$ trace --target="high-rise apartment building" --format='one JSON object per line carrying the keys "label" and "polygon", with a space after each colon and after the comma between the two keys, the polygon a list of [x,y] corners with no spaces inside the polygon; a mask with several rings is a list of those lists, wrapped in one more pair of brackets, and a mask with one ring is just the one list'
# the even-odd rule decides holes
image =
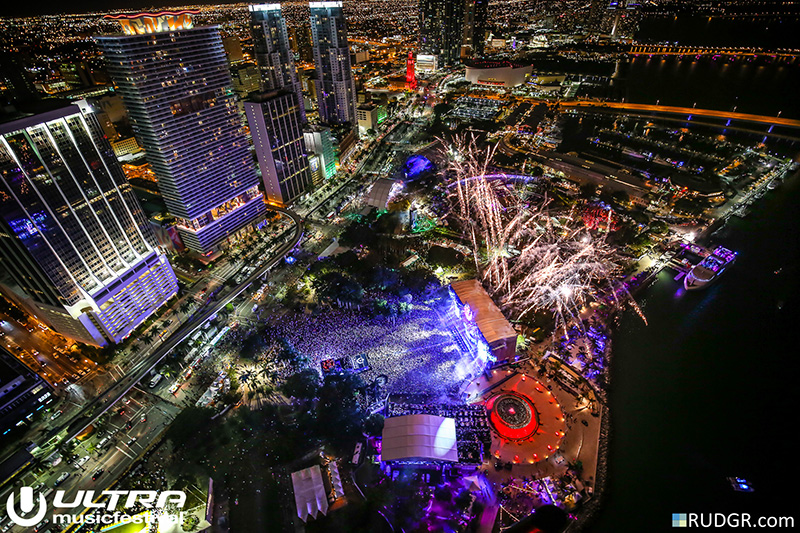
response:
{"label": "high-rise apartment building", "polygon": [[428,65],[432,65],[434,69],[451,66],[460,60],[464,29],[464,18],[465,0],[419,0],[419,30],[417,63],[419,68],[429,68]]}
{"label": "high-rise apartment building", "polygon": [[214,250],[227,238],[248,226],[265,214],[266,205],[258,188],[258,176],[232,90],[229,69],[218,26],[194,27],[191,16],[195,11],[184,11],[108,16],[120,21],[124,34],[96,38],[106,60],[106,66],[128,110],[134,132],[158,178],[158,186],[169,212],[178,219],[177,229],[187,247],[202,254]]}
{"label": "high-rise apartment building", "polygon": [[61,105],[53,109],[3,122],[0,127],[0,270],[8,275],[3,281],[3,292],[64,336],[86,343],[102,345],[119,342],[177,292],[177,281],[167,259],[158,249],[154,235],[93,111],[84,100],[75,105]]}
{"label": "high-rise apartment building", "polygon": [[302,127],[302,117],[295,93],[288,88],[252,96],[244,105],[268,201],[284,206],[289,204],[309,187],[311,180]]}
{"label": "high-rise apartment building", "polygon": [[483,56],[485,47],[485,40],[487,27],[488,7],[488,0],[464,0],[464,20],[462,46],[462,57],[466,57],[470,58],[474,57],[478,58]]}
{"label": "high-rise apartment building", "polygon": [[[332,136],[330,129],[326,127],[316,126],[304,130],[304,140],[309,154],[316,154],[321,178],[325,180],[329,179],[335,175],[336,171],[336,159]],[[318,170],[313,168],[311,170]]]}
{"label": "high-rise apartment building", "polygon": [[250,93],[259,91],[261,87],[260,78],[260,72],[258,68],[255,64],[248,62],[239,62],[230,66],[230,70],[232,81],[232,86],[234,91],[241,100],[245,99]]}
{"label": "high-rise apartment building", "polygon": [[294,55],[291,48],[285,19],[282,14],[280,4],[261,4],[248,6],[251,20],[250,25],[256,62],[261,73],[262,89],[266,92],[282,89],[288,89],[295,93],[302,122],[306,122],[306,118],[301,85],[298,78],[294,62]]}
{"label": "high-rise apartment building", "polygon": [[315,68],[315,80],[319,117],[322,122],[328,124],[341,124],[345,123],[356,124],[356,91],[351,66],[346,24],[341,1],[309,2],[311,28]]}

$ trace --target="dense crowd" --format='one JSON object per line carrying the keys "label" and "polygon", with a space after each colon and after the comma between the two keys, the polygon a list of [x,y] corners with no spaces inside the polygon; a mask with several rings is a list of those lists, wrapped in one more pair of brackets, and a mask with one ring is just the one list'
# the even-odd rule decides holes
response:
{"label": "dense crowd", "polygon": [[380,374],[388,376],[388,390],[393,393],[426,393],[433,396],[446,396],[457,391],[461,381],[456,370],[463,356],[441,316],[439,307],[447,304],[441,300],[433,300],[432,304],[415,302],[410,312],[397,322],[383,317],[373,317],[356,310],[331,309],[318,316],[296,313],[282,316],[274,326],[302,354],[309,358],[309,366],[317,369],[321,361],[365,353],[370,369],[364,376],[365,381],[370,381]]}

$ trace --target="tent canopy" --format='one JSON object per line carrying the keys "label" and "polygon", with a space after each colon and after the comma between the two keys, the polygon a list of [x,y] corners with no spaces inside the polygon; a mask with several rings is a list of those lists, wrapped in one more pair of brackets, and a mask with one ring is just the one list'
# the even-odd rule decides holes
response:
{"label": "tent canopy", "polygon": [[456,462],[458,458],[456,442],[455,419],[425,414],[415,414],[388,418],[385,422],[382,437],[382,460],[387,461],[410,459],[425,459],[440,461]]}
{"label": "tent canopy", "polygon": [[320,466],[315,464],[313,467],[292,473],[291,476],[293,486],[298,517],[305,522],[310,516],[315,518],[321,513],[325,515],[328,509],[328,502],[325,489],[322,478]]}

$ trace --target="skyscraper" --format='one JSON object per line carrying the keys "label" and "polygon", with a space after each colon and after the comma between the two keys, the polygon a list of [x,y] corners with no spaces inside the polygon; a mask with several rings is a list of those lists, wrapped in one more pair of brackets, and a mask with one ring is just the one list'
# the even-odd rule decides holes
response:
{"label": "skyscraper", "polygon": [[309,2],[311,27],[316,76],[315,82],[320,119],[323,123],[332,124],[350,123],[356,125],[356,92],[351,67],[346,25],[341,1]]}
{"label": "skyscraper", "polygon": [[193,27],[191,16],[195,11],[184,11],[108,16],[121,22],[124,35],[96,37],[105,58],[107,68],[127,108],[135,134],[158,178],[158,185],[170,213],[178,219],[177,227],[186,246],[200,253],[212,251],[229,236],[248,226],[267,211],[258,187],[258,177],[232,90],[230,74],[218,27]]}
{"label": "skyscraper", "polygon": [[462,56],[469,57],[480,57],[484,55],[485,35],[487,27],[488,5],[488,0],[465,0],[464,9],[464,21],[462,47],[464,48]]}
{"label": "skyscraper", "polygon": [[12,291],[14,299],[61,334],[79,341],[99,345],[118,342],[177,292],[177,281],[167,259],[157,248],[155,237],[94,113],[84,100],[77,105],[68,105],[0,123],[0,269],[9,275],[4,292]]}
{"label": "skyscraper", "polygon": [[418,66],[434,64],[434,68],[451,66],[459,62],[464,29],[464,0],[419,0],[419,17]]}
{"label": "skyscraper", "polygon": [[301,86],[296,71],[285,20],[282,14],[280,4],[249,5],[251,21],[250,25],[256,61],[261,72],[262,89],[267,92],[280,89],[289,89],[295,93],[302,122],[306,122],[306,118]]}
{"label": "skyscraper", "polygon": [[329,179],[335,175],[336,171],[335,151],[330,129],[326,127],[316,126],[304,131],[304,139],[309,154],[315,154],[317,157],[317,163],[319,164],[320,176],[323,180]]}
{"label": "skyscraper", "polygon": [[244,105],[268,201],[282,205],[288,205],[308,188],[311,180],[302,127],[302,117],[295,93],[288,89],[282,89],[268,93],[252,96]]}

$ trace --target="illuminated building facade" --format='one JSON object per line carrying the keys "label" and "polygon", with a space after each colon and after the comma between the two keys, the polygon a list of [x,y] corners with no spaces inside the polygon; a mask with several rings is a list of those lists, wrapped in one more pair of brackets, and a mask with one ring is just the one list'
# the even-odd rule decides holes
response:
{"label": "illuminated building facade", "polygon": [[465,0],[464,9],[464,21],[462,47],[462,57],[480,57],[484,56],[486,29],[487,31],[488,0]]}
{"label": "illuminated building facade", "polygon": [[[329,128],[316,126],[309,128],[304,131],[304,140],[309,153],[315,154],[318,158],[319,169],[322,179],[327,180],[334,176],[336,172],[336,159],[332,136]],[[312,167],[312,172],[318,170]]]}
{"label": "illuminated building facade", "polygon": [[415,90],[417,87],[416,73],[415,66],[415,60],[412,52],[409,51],[406,64],[406,87],[411,90]]}
{"label": "illuminated building facade", "polygon": [[284,206],[289,204],[307,189],[311,180],[302,127],[302,115],[295,93],[287,88],[269,93],[251,96],[250,100],[244,103],[245,112],[250,129],[268,201]]}
{"label": "illuminated building facade", "polygon": [[282,15],[280,4],[261,4],[248,6],[251,20],[250,25],[256,61],[261,72],[262,90],[267,91],[282,89],[290,89],[295,95],[302,122],[306,121],[302,91],[295,67],[293,53],[291,48],[285,19]]}
{"label": "illuminated building facade", "polygon": [[266,205],[258,188],[258,177],[231,86],[231,78],[218,26],[193,28],[189,11],[177,15],[131,15],[120,19],[126,34],[96,37],[106,61],[107,68],[128,110],[134,132],[158,178],[159,189],[170,213],[178,219],[178,229],[187,247],[202,254],[213,251],[226,239],[265,215]]}
{"label": "illuminated building facade", "polygon": [[12,440],[4,441],[4,438],[11,439],[29,429],[36,413],[46,408],[57,399],[51,385],[21,362],[2,346],[0,350],[0,442],[11,444]]}
{"label": "illuminated building facade", "polygon": [[430,62],[429,56],[435,58],[434,64],[436,68],[452,66],[458,62],[460,58],[464,26],[464,0],[419,0],[419,15],[418,62],[420,70]]}
{"label": "illuminated building facade", "polygon": [[177,292],[177,281],[167,259],[158,249],[154,235],[95,115],[84,100],[77,105],[69,105],[0,124],[0,256],[3,269],[8,275],[2,291],[62,335],[88,344],[103,345],[119,342]]}
{"label": "illuminated building facade", "polygon": [[346,24],[341,1],[309,2],[311,27],[316,76],[314,81],[316,89],[319,116],[322,123],[335,124],[349,123],[356,126],[356,92],[351,66]]}

